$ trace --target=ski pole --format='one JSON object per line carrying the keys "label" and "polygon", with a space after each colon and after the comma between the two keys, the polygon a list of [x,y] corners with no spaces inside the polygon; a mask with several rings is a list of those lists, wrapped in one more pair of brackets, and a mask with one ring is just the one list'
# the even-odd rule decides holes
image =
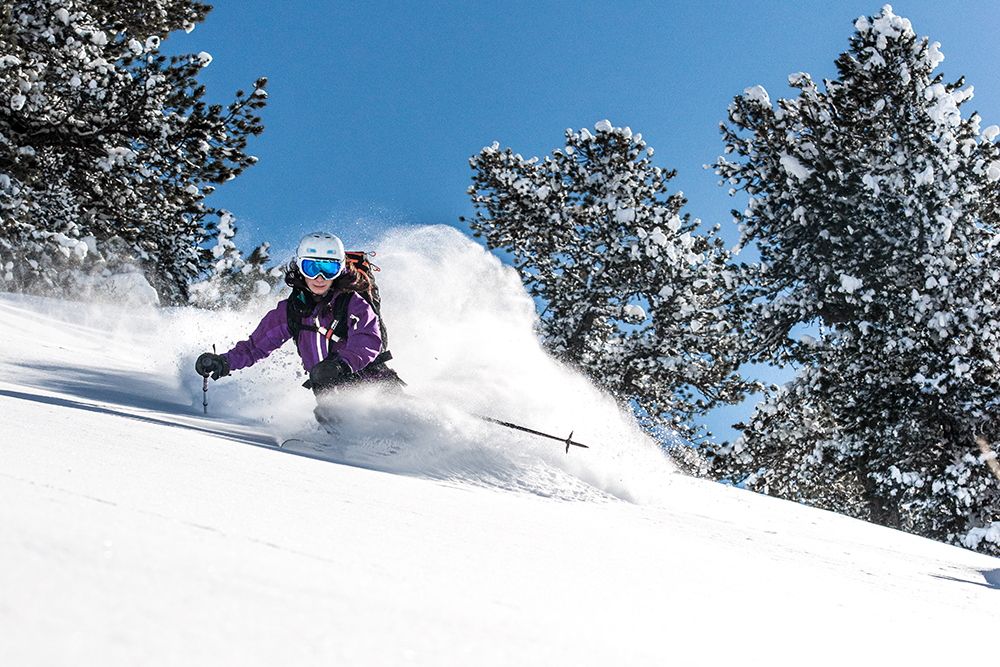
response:
{"label": "ski pole", "polygon": [[[208,414],[208,404],[207,397],[209,382],[209,377],[204,375],[203,390],[203,404],[204,414]],[[217,353],[216,352],[216,347],[213,343],[213,354]]]}
{"label": "ski pole", "polygon": [[[566,445],[565,451],[568,453],[570,446],[574,446],[584,448],[590,448],[586,445],[572,440],[573,430],[567,438],[563,438],[529,428],[523,426],[484,415],[468,412],[466,414],[490,423],[506,427],[510,429],[517,430],[558,441]],[[418,398],[404,393],[399,396],[413,400]]]}
{"label": "ski pole", "polygon": [[472,415],[485,421],[512,429],[521,431],[562,442],[566,445],[566,453],[568,453],[570,446],[575,446],[583,448],[589,448],[588,446],[572,440],[573,432],[565,439],[512,423],[486,416],[477,414]]}

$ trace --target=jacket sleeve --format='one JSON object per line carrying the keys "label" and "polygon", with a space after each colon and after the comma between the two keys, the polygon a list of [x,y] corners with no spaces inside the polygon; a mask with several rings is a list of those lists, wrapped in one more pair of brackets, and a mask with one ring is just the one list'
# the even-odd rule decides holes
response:
{"label": "jacket sleeve", "polygon": [[348,363],[354,373],[363,369],[377,357],[381,350],[382,343],[379,326],[378,318],[371,307],[363,297],[355,293],[351,297],[348,306],[348,333],[344,346],[336,350],[342,359]]}
{"label": "jacket sleeve", "polygon": [[228,359],[231,371],[248,367],[266,357],[291,338],[291,334],[287,322],[287,300],[281,300],[275,308],[267,313],[247,340],[238,342],[233,348],[224,354]]}

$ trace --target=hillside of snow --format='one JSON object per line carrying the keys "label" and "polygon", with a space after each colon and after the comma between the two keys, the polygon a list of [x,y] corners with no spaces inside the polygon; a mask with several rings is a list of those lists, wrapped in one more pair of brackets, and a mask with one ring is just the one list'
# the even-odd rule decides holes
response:
{"label": "hillside of snow", "polygon": [[[343,394],[326,406],[342,419],[339,440],[319,442],[311,395],[291,345],[252,368],[211,383],[205,395],[193,359],[214,345],[221,352],[245,336],[277,299],[264,299],[239,313],[75,303],[0,293],[0,665],[756,665],[931,664],[988,654],[1000,607],[1000,560],[810,508],[683,476],[608,398],[543,355],[531,330],[532,304],[509,269],[452,228],[394,230],[377,243],[380,284],[396,369],[409,385],[403,398]],[[589,444],[566,453],[560,443],[488,424],[472,414],[486,414]],[[281,450],[277,444],[292,436],[318,443]]]}

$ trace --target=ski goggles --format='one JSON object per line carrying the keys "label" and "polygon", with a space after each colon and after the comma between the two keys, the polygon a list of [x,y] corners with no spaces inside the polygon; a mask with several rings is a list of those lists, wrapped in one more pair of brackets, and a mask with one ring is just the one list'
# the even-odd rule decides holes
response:
{"label": "ski goggles", "polygon": [[313,279],[321,277],[327,280],[331,280],[337,277],[341,273],[343,265],[341,261],[335,260],[304,258],[297,258],[297,265],[302,274],[308,278]]}

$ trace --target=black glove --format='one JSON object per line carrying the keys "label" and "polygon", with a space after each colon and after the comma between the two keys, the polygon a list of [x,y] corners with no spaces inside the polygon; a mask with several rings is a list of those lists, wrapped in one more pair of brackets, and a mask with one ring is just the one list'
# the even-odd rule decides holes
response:
{"label": "black glove", "polygon": [[330,389],[347,380],[353,372],[347,362],[337,356],[331,356],[315,364],[310,371],[310,379],[311,387],[314,393],[319,393]]}
{"label": "black glove", "polygon": [[221,377],[228,375],[230,371],[228,359],[224,356],[206,352],[199,356],[196,362],[195,369],[198,374],[206,378],[211,376],[213,380],[217,380]]}

